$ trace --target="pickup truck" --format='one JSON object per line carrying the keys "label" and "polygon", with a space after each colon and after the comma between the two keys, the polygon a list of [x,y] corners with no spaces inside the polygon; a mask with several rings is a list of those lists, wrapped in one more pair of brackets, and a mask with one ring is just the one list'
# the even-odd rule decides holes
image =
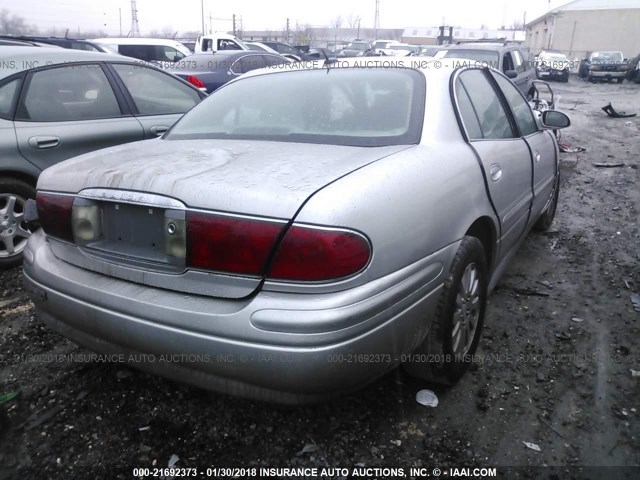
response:
{"label": "pickup truck", "polygon": [[598,51],[593,53],[587,58],[582,60],[579,67],[579,76],[584,79],[590,82],[598,80],[604,80],[609,81],[616,78],[617,83],[622,83],[629,67],[625,60],[622,52],[618,51]]}
{"label": "pickup truck", "polygon": [[233,35],[217,32],[206,35],[198,36],[197,41],[196,39],[194,53],[215,52],[221,50],[250,50],[250,48],[239,39]]}

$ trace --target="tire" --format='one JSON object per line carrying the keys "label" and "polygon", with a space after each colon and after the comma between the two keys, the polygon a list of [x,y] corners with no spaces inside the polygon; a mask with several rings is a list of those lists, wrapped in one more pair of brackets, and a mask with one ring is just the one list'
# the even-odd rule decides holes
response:
{"label": "tire", "polygon": [[586,78],[588,83],[593,83],[594,81],[594,77],[590,76],[592,75],[587,75],[587,77]]}
{"label": "tire", "polygon": [[[472,357],[478,346],[485,314],[488,284],[488,270],[484,248],[477,238],[465,235],[453,261],[442,291],[436,313],[427,336],[410,357],[410,361],[403,364],[404,369],[410,375],[431,382],[447,385],[454,385],[470,366]],[[474,298],[473,307],[467,311],[469,315],[456,315],[467,308],[469,297]],[[467,299],[463,299],[467,290]],[[477,282],[472,279],[474,274]],[[472,288],[466,288],[467,283]]]}
{"label": "tire", "polygon": [[540,231],[544,231],[548,230],[551,226],[553,222],[557,208],[558,201],[559,197],[559,177],[555,186],[551,203],[547,207],[546,209],[539,218],[534,225],[534,229]]}
{"label": "tire", "polygon": [[624,83],[623,82],[624,78],[618,78],[616,79],[618,84]]}
{"label": "tire", "polygon": [[0,268],[8,268],[20,264],[22,260],[22,253],[26,245],[26,242],[31,233],[23,221],[24,205],[27,199],[31,198],[35,198],[35,191],[34,187],[23,181],[10,178],[0,178]]}

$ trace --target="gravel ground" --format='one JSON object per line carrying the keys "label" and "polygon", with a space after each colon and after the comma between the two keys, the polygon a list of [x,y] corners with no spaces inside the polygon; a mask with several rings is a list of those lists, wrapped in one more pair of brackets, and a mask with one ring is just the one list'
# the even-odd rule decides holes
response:
{"label": "gravel ground", "polygon": [[[563,140],[588,150],[581,154],[562,154],[560,203],[552,232],[530,235],[490,299],[482,341],[473,369],[454,387],[447,389],[414,381],[397,370],[359,393],[327,403],[303,407],[282,407],[213,394],[130,369],[122,364],[38,361],[28,356],[86,352],[40,324],[21,285],[21,268],[0,272],[0,394],[19,391],[20,395],[0,408],[0,478],[88,478],[87,465],[95,478],[132,478],[131,469],[115,470],[116,466],[166,466],[176,454],[178,467],[235,466],[315,466],[319,467],[388,466],[441,468],[479,466],[562,466],[571,474],[555,478],[584,478],[589,470],[577,470],[578,466],[638,466],[640,462],[640,375],[639,334],[640,312],[634,311],[629,295],[640,292],[639,173],[640,118],[610,119],[599,109],[610,101],[619,110],[640,112],[640,86],[633,84],[587,84],[574,78],[567,84],[553,83],[561,108],[572,117],[573,126],[563,132]],[[434,409],[416,403],[415,394],[425,387],[436,392],[440,404]],[[640,468],[611,469],[605,477],[638,478]],[[547,476],[548,471],[529,469],[513,473],[527,477]],[[625,163],[621,168],[596,168],[592,162]],[[32,466],[27,475],[15,466]],[[539,451],[527,447],[523,442],[537,444]]]}

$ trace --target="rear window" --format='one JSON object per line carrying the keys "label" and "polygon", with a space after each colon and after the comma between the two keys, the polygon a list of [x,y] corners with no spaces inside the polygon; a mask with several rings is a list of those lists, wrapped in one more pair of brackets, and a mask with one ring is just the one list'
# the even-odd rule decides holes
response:
{"label": "rear window", "polygon": [[623,62],[623,54],[620,52],[594,52],[592,56],[591,60],[595,62]]}
{"label": "rear window", "polygon": [[177,122],[165,139],[249,139],[359,146],[381,146],[419,143],[424,111],[425,79],[419,71],[405,69],[335,68],[330,70],[293,71],[250,77],[232,83],[217,91]]}

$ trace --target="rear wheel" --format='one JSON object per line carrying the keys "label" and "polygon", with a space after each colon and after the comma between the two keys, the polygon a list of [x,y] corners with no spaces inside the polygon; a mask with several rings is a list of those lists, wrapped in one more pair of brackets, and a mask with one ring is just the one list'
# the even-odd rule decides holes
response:
{"label": "rear wheel", "polygon": [[617,78],[617,83],[620,84],[623,82],[624,78]]}
{"label": "rear wheel", "polygon": [[0,268],[7,268],[19,264],[22,260],[22,254],[31,233],[24,220],[24,210],[27,199],[35,197],[35,189],[24,181],[8,178],[0,178]]}
{"label": "rear wheel", "polygon": [[465,235],[453,261],[440,298],[436,316],[433,320],[428,334],[423,342],[416,350],[404,367],[408,374],[431,382],[452,385],[464,374],[471,364],[471,359],[477,348],[483,324],[486,305],[488,282],[487,263],[483,246],[477,238]]}

